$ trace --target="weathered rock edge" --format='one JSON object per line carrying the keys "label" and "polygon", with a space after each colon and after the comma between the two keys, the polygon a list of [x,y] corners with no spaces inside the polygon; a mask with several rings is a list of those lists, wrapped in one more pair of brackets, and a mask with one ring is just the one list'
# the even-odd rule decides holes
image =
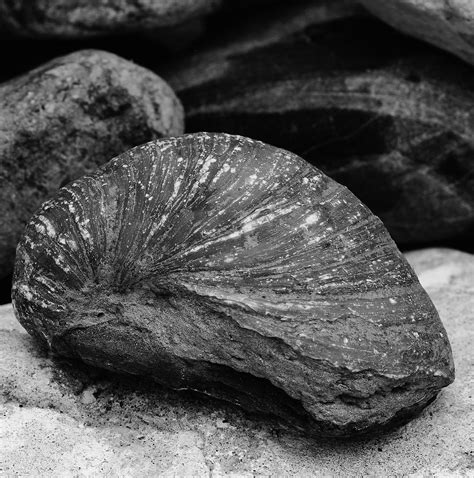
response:
{"label": "weathered rock edge", "polygon": [[291,6],[267,16],[255,18],[244,26],[229,32],[212,45],[170,66],[163,75],[176,91],[186,110],[186,132],[220,131],[252,137],[295,152],[347,187],[381,218],[398,245],[431,244],[450,241],[472,241],[474,237],[474,176],[472,172],[472,158],[474,154],[474,70],[470,66],[435,48],[400,34],[373,17],[360,15],[350,2],[330,0],[303,5]]}
{"label": "weathered rock edge", "polygon": [[215,10],[221,4],[221,0],[182,0],[164,1],[147,0],[138,2],[133,0],[88,0],[69,0],[66,5],[62,0],[0,0],[0,27],[23,36],[38,37],[50,37],[75,38],[140,31],[177,25]]}
{"label": "weathered rock edge", "polygon": [[441,2],[434,0],[415,1],[411,0],[393,0],[389,2],[381,2],[377,0],[359,0],[367,9],[387,23],[403,32],[431,43],[438,47],[451,52],[474,66],[474,2],[465,0],[453,0]]}
{"label": "weathered rock edge", "polygon": [[381,222],[353,194],[298,157],[286,151],[242,137],[202,133],[148,143],[121,155],[93,174],[68,185],[42,207],[29,224],[17,252],[13,292],[15,314],[25,328],[57,354],[80,358],[86,363],[116,371],[145,375],[176,389],[190,389],[228,400],[251,410],[275,414],[295,426],[315,435],[348,436],[370,432],[407,419],[427,405],[455,376],[449,341],[435,308]]}
{"label": "weathered rock edge", "polygon": [[54,60],[25,75],[0,85],[0,205],[0,279],[12,273],[16,246],[26,224],[36,209],[63,185],[93,170],[114,156],[138,144],[165,136],[182,134],[184,127],[184,116],[182,106],[169,86],[154,73],[112,54],[102,51],[84,50]]}

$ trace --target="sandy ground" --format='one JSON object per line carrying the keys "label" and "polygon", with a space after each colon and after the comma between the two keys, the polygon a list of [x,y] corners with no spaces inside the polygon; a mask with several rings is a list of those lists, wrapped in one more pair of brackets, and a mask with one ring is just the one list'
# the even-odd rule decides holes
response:
{"label": "sandy ground", "polygon": [[446,249],[431,249],[411,253],[407,255],[439,311],[451,341],[456,365],[456,380],[415,420],[389,434],[363,441],[341,442],[310,439],[282,428],[271,419],[247,414],[229,405],[201,397],[169,391],[140,379],[120,377],[81,365],[55,359],[39,348],[16,321],[10,305],[0,306],[0,477],[64,477],[247,476],[308,476],[445,477],[474,476],[473,380],[474,374],[474,256]]}

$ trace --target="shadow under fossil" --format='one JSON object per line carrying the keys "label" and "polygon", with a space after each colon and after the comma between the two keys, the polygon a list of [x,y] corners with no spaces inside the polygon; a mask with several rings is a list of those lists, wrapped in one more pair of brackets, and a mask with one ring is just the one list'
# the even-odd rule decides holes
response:
{"label": "shadow under fossil", "polygon": [[[188,389],[175,390],[161,385],[149,377],[122,374],[92,366],[75,359],[60,357],[49,352],[33,338],[23,336],[29,350],[46,361],[51,372],[52,383],[72,398],[77,405],[80,417],[89,426],[106,426],[113,417],[117,425],[129,426],[136,422],[142,422],[156,427],[162,431],[182,430],[199,431],[203,424],[216,414],[225,416],[224,422],[239,433],[254,434],[259,432],[265,435],[294,442],[304,442],[306,447],[325,448],[334,452],[363,447],[373,447],[381,436],[386,442],[399,434],[403,425],[419,414],[420,410],[415,410],[394,420],[389,426],[360,436],[348,438],[342,437],[337,438],[307,434],[303,430],[307,417],[300,404],[267,380],[259,379],[250,375],[229,370],[226,372],[240,375],[239,380],[243,382],[247,381],[247,387],[243,387],[240,394],[233,388],[225,391],[225,385],[216,383],[216,387],[221,387],[224,397],[234,393],[234,403],[224,399],[215,398],[216,389],[211,392],[215,395],[207,395],[199,391]],[[252,410],[253,397],[246,394],[251,389],[256,394],[270,394],[275,404],[275,410],[286,417],[286,421],[271,413],[263,413],[258,410]],[[245,409],[239,408],[235,403],[241,403]]]}
{"label": "shadow under fossil", "polygon": [[[310,437],[268,415],[247,412],[229,403],[189,391],[176,391],[165,388],[144,377],[121,375],[86,365],[81,362],[52,356],[21,329],[11,315],[11,330],[3,328],[0,332],[0,351],[6,358],[3,362],[6,379],[0,378],[0,394],[10,410],[25,410],[27,416],[36,415],[41,409],[48,413],[48,437],[40,435],[42,440],[74,438],[81,429],[81,440],[98,440],[118,458],[125,448],[134,460],[139,460],[140,470],[155,460],[159,470],[165,469],[167,457],[172,452],[181,460],[189,460],[187,452],[198,449],[200,458],[210,470],[242,473],[252,472],[291,474],[353,474],[380,471],[391,477],[400,471],[417,470],[427,466],[444,465],[447,459],[455,465],[460,459],[464,465],[469,456],[450,453],[451,448],[457,452],[468,444],[461,438],[451,447],[445,443],[446,436],[459,427],[456,411],[459,391],[447,389],[412,422],[382,434],[348,440]],[[28,448],[35,447],[36,439],[26,428]],[[66,423],[61,430],[53,431],[58,423]],[[56,450],[54,441],[46,449]]]}

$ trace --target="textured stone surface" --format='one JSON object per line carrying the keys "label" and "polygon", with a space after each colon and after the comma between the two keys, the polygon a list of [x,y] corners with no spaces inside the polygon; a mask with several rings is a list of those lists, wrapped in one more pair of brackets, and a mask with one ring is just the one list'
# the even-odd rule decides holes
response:
{"label": "textured stone surface", "polygon": [[474,406],[472,395],[474,340],[472,324],[474,320],[474,256],[448,250],[426,250],[408,254],[408,258],[439,311],[451,340],[458,378],[417,419],[389,434],[368,440],[338,443],[326,440],[317,441],[279,428],[276,423],[255,415],[244,415],[238,410],[220,403],[163,390],[144,381],[130,380],[48,357],[16,321],[10,305],[0,307],[0,448],[0,470],[4,476],[88,476],[108,473],[112,476],[180,476],[193,474],[197,476],[388,476],[470,476],[473,471],[473,448],[472,427]]}
{"label": "textured stone surface", "polygon": [[360,0],[364,5],[373,13],[394,27],[408,34],[429,42],[453,53],[468,62],[474,65],[474,2],[470,0],[392,0],[388,2],[381,2],[377,0]]}
{"label": "textured stone surface", "polygon": [[12,296],[17,316],[28,331],[59,355],[81,358],[84,362],[109,369],[148,376],[175,389],[191,389],[234,402],[248,409],[271,413],[312,434],[347,436],[368,432],[409,419],[455,378],[449,343],[436,311],[381,222],[348,191],[294,154],[249,139],[222,134],[202,133],[148,143],[123,154],[96,173],[64,188],[34,215],[18,248]]}
{"label": "textured stone surface", "polygon": [[474,236],[474,176],[471,171],[474,151],[474,69],[450,55],[398,33],[375,18],[360,16],[348,2],[325,2],[290,8],[269,18],[259,18],[215,41],[216,47],[210,47],[183,61],[169,67],[165,77],[176,90],[185,107],[188,131],[222,131],[250,136],[297,153],[349,188],[381,218],[396,242],[403,245],[455,239],[473,240]]}
{"label": "textured stone surface", "polygon": [[79,37],[144,30],[175,25],[210,12],[222,2],[218,0],[76,0],[65,2],[61,0],[0,0],[0,27],[10,30],[25,36],[60,37]]}
{"label": "textured stone surface", "polygon": [[182,106],[169,86],[154,73],[109,53],[87,50],[56,59],[23,76],[0,85],[0,205],[0,278],[12,273],[16,245],[25,225],[35,210],[61,186],[86,173],[133,146],[162,136],[182,134],[184,128]]}

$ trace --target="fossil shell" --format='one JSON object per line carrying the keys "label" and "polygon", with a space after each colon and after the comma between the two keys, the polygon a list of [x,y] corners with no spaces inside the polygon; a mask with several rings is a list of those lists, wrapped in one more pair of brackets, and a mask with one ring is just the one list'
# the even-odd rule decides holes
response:
{"label": "fossil shell", "polygon": [[148,143],[123,154],[94,173],[62,188],[55,198],[45,203],[29,224],[17,252],[13,292],[15,314],[26,329],[58,354],[80,358],[86,363],[118,371],[146,375],[173,388],[196,390],[237,403],[248,409],[272,413],[311,433],[344,436],[365,432],[407,418],[426,404],[455,377],[449,341],[434,307],[382,224],[352,193],[292,153],[246,138],[222,134],[200,133]]}
{"label": "fossil shell", "polygon": [[321,2],[327,5],[326,11],[318,2],[311,6],[292,7],[283,17],[276,14],[259,29],[253,24],[227,34],[225,44],[210,48],[172,66],[164,76],[177,93],[186,110],[186,132],[218,130],[253,137],[295,152],[347,187],[380,217],[397,243],[407,245],[461,239],[470,246],[474,237],[474,176],[471,171],[474,152],[474,69],[450,55],[398,33],[375,18],[361,16],[342,2]]}
{"label": "fossil shell", "polygon": [[167,83],[150,71],[107,52],[86,50],[58,58],[20,77],[0,85],[0,279],[12,273],[16,246],[26,224],[36,209],[63,185],[93,170],[114,156],[136,145],[162,136],[183,134],[184,123],[182,106]]}
{"label": "fossil shell", "polygon": [[470,0],[446,0],[442,1],[436,0],[392,0],[388,2],[381,2],[377,0],[360,0],[372,13],[394,27],[406,33],[429,42],[453,53],[471,64],[474,64],[474,2]]}

